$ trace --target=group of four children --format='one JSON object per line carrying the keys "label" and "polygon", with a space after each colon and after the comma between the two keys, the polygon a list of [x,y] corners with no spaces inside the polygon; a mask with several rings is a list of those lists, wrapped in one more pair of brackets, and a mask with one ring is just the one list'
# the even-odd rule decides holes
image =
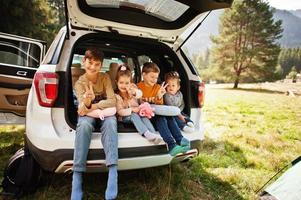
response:
{"label": "group of four children", "polygon": [[[154,63],[148,62],[143,65],[142,72],[143,80],[135,85],[132,80],[132,75],[130,69],[122,64],[118,69],[116,77],[117,92],[113,91],[109,75],[99,72],[102,66],[103,59],[104,55],[98,48],[90,48],[85,53],[83,64],[85,68],[85,72],[76,83],[74,88],[78,102],[78,114],[79,116],[76,131],[74,150],[74,160],[71,199],[82,199],[82,172],[86,172],[86,163],[92,132],[98,124],[101,128],[101,140],[106,157],[106,164],[109,170],[109,174],[105,196],[106,199],[115,199],[117,196],[117,171],[118,151],[117,122],[115,116],[115,112],[117,111],[118,120],[127,123],[133,123],[138,132],[149,141],[157,144],[164,140],[168,147],[169,154],[173,156],[178,154],[187,152],[190,148],[190,142],[181,133],[181,129],[186,132],[192,132],[194,128],[193,122],[183,112],[176,116],[172,116],[156,115],[150,120],[139,115],[139,99],[145,102],[152,104],[161,105],[165,104],[179,107],[182,112],[184,108],[183,94],[180,91],[180,79],[177,72],[170,72],[165,75],[165,82],[161,85],[157,84],[160,71],[159,67]],[[161,136],[156,134],[153,123]]]}

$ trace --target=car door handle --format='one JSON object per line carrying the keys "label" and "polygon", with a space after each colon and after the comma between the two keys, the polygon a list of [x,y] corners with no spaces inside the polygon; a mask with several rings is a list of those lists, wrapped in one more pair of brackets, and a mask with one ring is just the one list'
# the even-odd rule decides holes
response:
{"label": "car door handle", "polygon": [[26,76],[27,75],[27,71],[17,71],[17,73],[15,74],[22,76]]}

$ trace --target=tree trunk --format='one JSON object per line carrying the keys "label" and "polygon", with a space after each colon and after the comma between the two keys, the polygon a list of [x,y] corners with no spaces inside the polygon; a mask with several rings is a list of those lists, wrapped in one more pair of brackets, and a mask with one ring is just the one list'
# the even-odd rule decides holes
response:
{"label": "tree trunk", "polygon": [[235,80],[233,88],[236,89],[238,86],[239,80],[239,76],[237,76]]}

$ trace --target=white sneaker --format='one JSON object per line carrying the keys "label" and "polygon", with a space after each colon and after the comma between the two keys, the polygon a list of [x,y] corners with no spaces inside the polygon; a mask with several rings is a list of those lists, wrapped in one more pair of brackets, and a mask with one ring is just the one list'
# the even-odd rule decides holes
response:
{"label": "white sneaker", "polygon": [[192,127],[190,128],[195,128],[194,123],[192,122],[187,122],[187,126]]}
{"label": "white sneaker", "polygon": [[157,134],[150,132],[151,131],[146,131],[144,134],[145,138],[149,141],[155,144],[159,144],[163,139]]}
{"label": "white sneaker", "polygon": [[187,133],[191,133],[195,131],[195,129],[191,127],[187,126],[184,126],[182,130]]}
{"label": "white sneaker", "polygon": [[158,135],[157,135],[154,141],[151,141],[155,144],[158,144],[162,142],[164,140]]}

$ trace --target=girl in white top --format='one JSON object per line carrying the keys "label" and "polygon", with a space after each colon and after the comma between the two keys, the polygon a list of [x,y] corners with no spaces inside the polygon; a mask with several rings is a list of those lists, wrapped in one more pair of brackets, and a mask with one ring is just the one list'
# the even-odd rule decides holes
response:
{"label": "girl in white top", "polygon": [[136,85],[132,83],[132,76],[131,71],[127,67],[122,65],[119,68],[117,72],[116,79],[117,89],[116,98],[117,102],[116,106],[117,110],[118,120],[127,123],[133,123],[138,132],[149,141],[156,144],[160,143],[163,139],[157,134],[155,134],[155,130],[152,124],[148,118],[139,116],[139,106],[138,99],[142,97],[142,91],[138,89]]}

